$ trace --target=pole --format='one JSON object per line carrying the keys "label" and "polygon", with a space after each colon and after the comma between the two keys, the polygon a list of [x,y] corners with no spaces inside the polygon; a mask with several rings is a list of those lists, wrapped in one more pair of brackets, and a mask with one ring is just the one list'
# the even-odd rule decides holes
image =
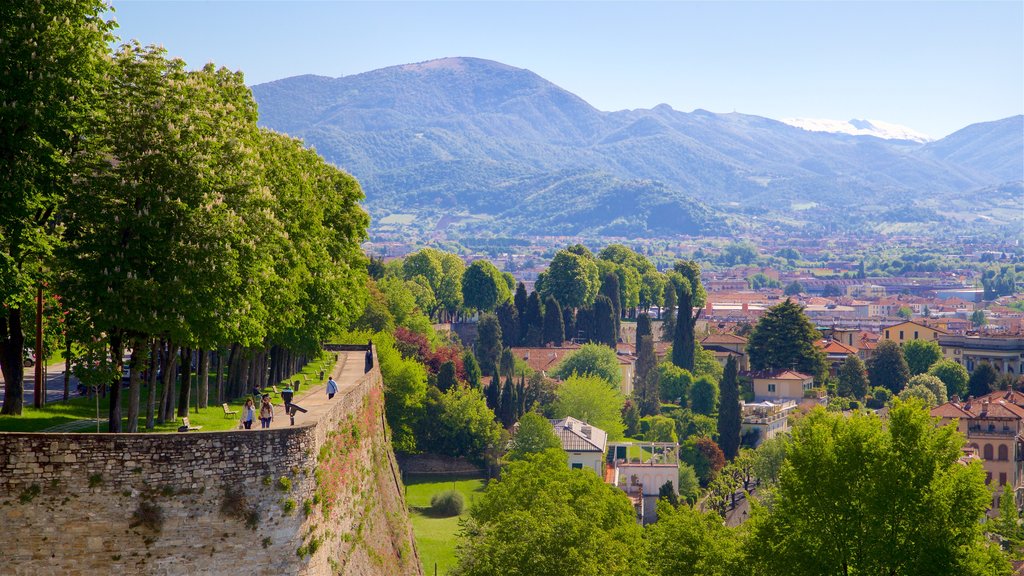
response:
{"label": "pole", "polygon": [[45,401],[45,389],[42,352],[43,350],[43,333],[42,324],[43,302],[42,284],[37,287],[36,328],[35,361],[35,383],[34,387],[35,395],[33,404],[35,408],[42,408]]}

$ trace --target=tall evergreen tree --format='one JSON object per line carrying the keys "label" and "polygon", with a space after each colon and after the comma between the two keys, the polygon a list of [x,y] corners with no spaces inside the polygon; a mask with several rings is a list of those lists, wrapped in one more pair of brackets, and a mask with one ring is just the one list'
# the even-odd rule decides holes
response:
{"label": "tall evergreen tree", "polygon": [[595,342],[606,345],[614,349],[617,343],[616,320],[614,307],[612,302],[607,296],[599,295],[594,302],[593,312],[594,316],[593,323],[593,334],[591,339]]}
{"label": "tall evergreen tree", "polygon": [[664,299],[664,306],[661,313],[662,322],[660,339],[663,341],[673,340],[675,335],[676,315],[676,309],[678,300],[677,295],[677,290],[675,285],[671,280],[665,283],[663,299]]}
{"label": "tall evergreen tree", "polygon": [[824,353],[813,344],[821,335],[816,331],[798,303],[788,300],[768,309],[755,326],[748,341],[748,352],[751,368],[758,370],[788,369],[812,375],[819,379],[824,376],[826,369]]}
{"label": "tall evergreen tree", "polygon": [[871,385],[887,388],[894,396],[901,392],[910,378],[910,371],[900,346],[891,340],[881,340],[868,363],[868,374]]}
{"label": "tall evergreen tree", "polygon": [[523,345],[528,346],[539,346],[543,344],[543,331],[544,309],[539,292],[534,291],[529,296],[526,307],[526,313],[521,322],[524,326],[524,333],[525,335]]}
{"label": "tall evergreen tree", "polygon": [[636,340],[638,343],[643,336],[652,335],[652,326],[650,317],[646,312],[638,315],[636,323]]}
{"label": "tall evergreen tree", "polygon": [[517,411],[516,420],[518,421],[527,411],[527,403],[528,399],[527,396],[525,375],[521,375],[516,389],[517,407]]}
{"label": "tall evergreen tree", "polygon": [[609,272],[602,277],[602,282],[599,294],[607,297],[611,302],[615,317],[615,333],[618,334],[621,328],[622,306],[620,290],[620,285],[618,275],[613,272]]}
{"label": "tall evergreen tree", "polygon": [[510,347],[517,346],[519,342],[518,337],[520,330],[520,324],[518,312],[515,306],[509,302],[504,302],[498,306],[495,313],[501,327],[503,347]]}
{"label": "tall evergreen tree", "polygon": [[718,416],[719,445],[728,460],[735,458],[739,451],[740,441],[741,415],[737,366],[736,357],[730,354],[726,363],[720,387],[720,402]]}
{"label": "tall evergreen tree", "polygon": [[577,334],[575,312],[572,308],[567,307],[562,310],[563,324],[563,328],[565,336],[565,340],[572,341],[577,338]]}
{"label": "tall evergreen tree", "polygon": [[657,378],[651,378],[649,374],[657,372],[652,335],[648,334],[640,337],[637,343],[637,357],[634,374],[634,395],[637,400],[638,408],[642,416],[649,416],[658,414],[660,407],[660,386]]}
{"label": "tall evergreen tree", "polygon": [[999,374],[991,364],[987,362],[980,362],[971,374],[968,381],[968,394],[976,398],[987,394],[996,389],[996,384]]}
{"label": "tall evergreen tree", "polygon": [[511,348],[504,348],[501,353],[500,358],[499,374],[504,377],[513,377],[515,373],[515,358]]}
{"label": "tall evergreen tree", "polygon": [[479,365],[471,351],[467,349],[462,353],[462,359],[467,381],[470,387],[479,390],[481,387],[482,375]]}
{"label": "tall evergreen tree", "polygon": [[545,301],[545,307],[543,337],[543,344],[553,343],[556,346],[561,346],[565,336],[562,311],[560,305],[554,297],[549,295]]}
{"label": "tall evergreen tree", "polygon": [[675,324],[675,332],[673,340],[672,362],[680,368],[693,372],[695,359],[695,323],[700,314],[699,310],[695,315],[689,314],[692,308],[692,290],[688,282],[684,280],[679,287],[678,298],[678,312]]}
{"label": "tall evergreen tree", "polygon": [[513,381],[511,377],[507,377],[501,391],[500,402],[500,412],[499,417],[504,427],[508,428],[514,423],[516,408],[515,394]]}
{"label": "tall evergreen tree", "polygon": [[528,295],[524,283],[520,282],[517,285],[513,300],[514,305],[517,313],[518,325],[519,331],[516,337],[516,345],[523,345],[525,339],[526,327],[525,322],[528,298]]}
{"label": "tall evergreen tree", "polygon": [[501,386],[501,380],[499,375],[495,374],[492,377],[488,386],[487,386],[485,395],[488,407],[496,414],[500,416]]}
{"label": "tall evergreen tree", "polygon": [[576,314],[576,331],[583,342],[594,342],[594,313],[593,308],[580,308]]}
{"label": "tall evergreen tree", "polygon": [[476,356],[483,374],[488,375],[494,375],[498,373],[502,343],[501,327],[496,317],[492,314],[483,314],[478,324],[478,334],[475,348]]}

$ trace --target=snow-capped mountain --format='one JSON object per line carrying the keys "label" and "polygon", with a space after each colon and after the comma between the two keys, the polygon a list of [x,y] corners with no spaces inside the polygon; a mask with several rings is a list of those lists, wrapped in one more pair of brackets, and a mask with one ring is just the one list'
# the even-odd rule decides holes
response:
{"label": "snow-capped mountain", "polygon": [[826,119],[794,118],[780,119],[784,123],[810,131],[872,136],[889,140],[906,140],[924,143],[934,141],[931,137],[908,127],[876,120],[867,120],[853,119],[846,121]]}

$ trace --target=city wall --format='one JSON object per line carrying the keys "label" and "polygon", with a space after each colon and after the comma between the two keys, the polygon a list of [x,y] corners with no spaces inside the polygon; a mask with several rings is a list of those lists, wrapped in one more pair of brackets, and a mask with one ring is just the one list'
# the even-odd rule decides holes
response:
{"label": "city wall", "polygon": [[175,434],[100,434],[0,433],[0,518],[7,544],[0,548],[0,573],[21,576],[121,574],[187,575],[322,575],[381,576],[422,574],[384,417],[383,382],[375,364],[350,387],[343,383],[334,405],[313,421],[266,431],[195,432]]}

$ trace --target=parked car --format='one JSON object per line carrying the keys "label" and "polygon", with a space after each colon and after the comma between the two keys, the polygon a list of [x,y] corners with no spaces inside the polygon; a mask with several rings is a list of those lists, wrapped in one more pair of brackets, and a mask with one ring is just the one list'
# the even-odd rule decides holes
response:
{"label": "parked car", "polygon": [[35,364],[34,358],[34,354],[28,349],[23,351],[23,366],[27,368],[33,367]]}

